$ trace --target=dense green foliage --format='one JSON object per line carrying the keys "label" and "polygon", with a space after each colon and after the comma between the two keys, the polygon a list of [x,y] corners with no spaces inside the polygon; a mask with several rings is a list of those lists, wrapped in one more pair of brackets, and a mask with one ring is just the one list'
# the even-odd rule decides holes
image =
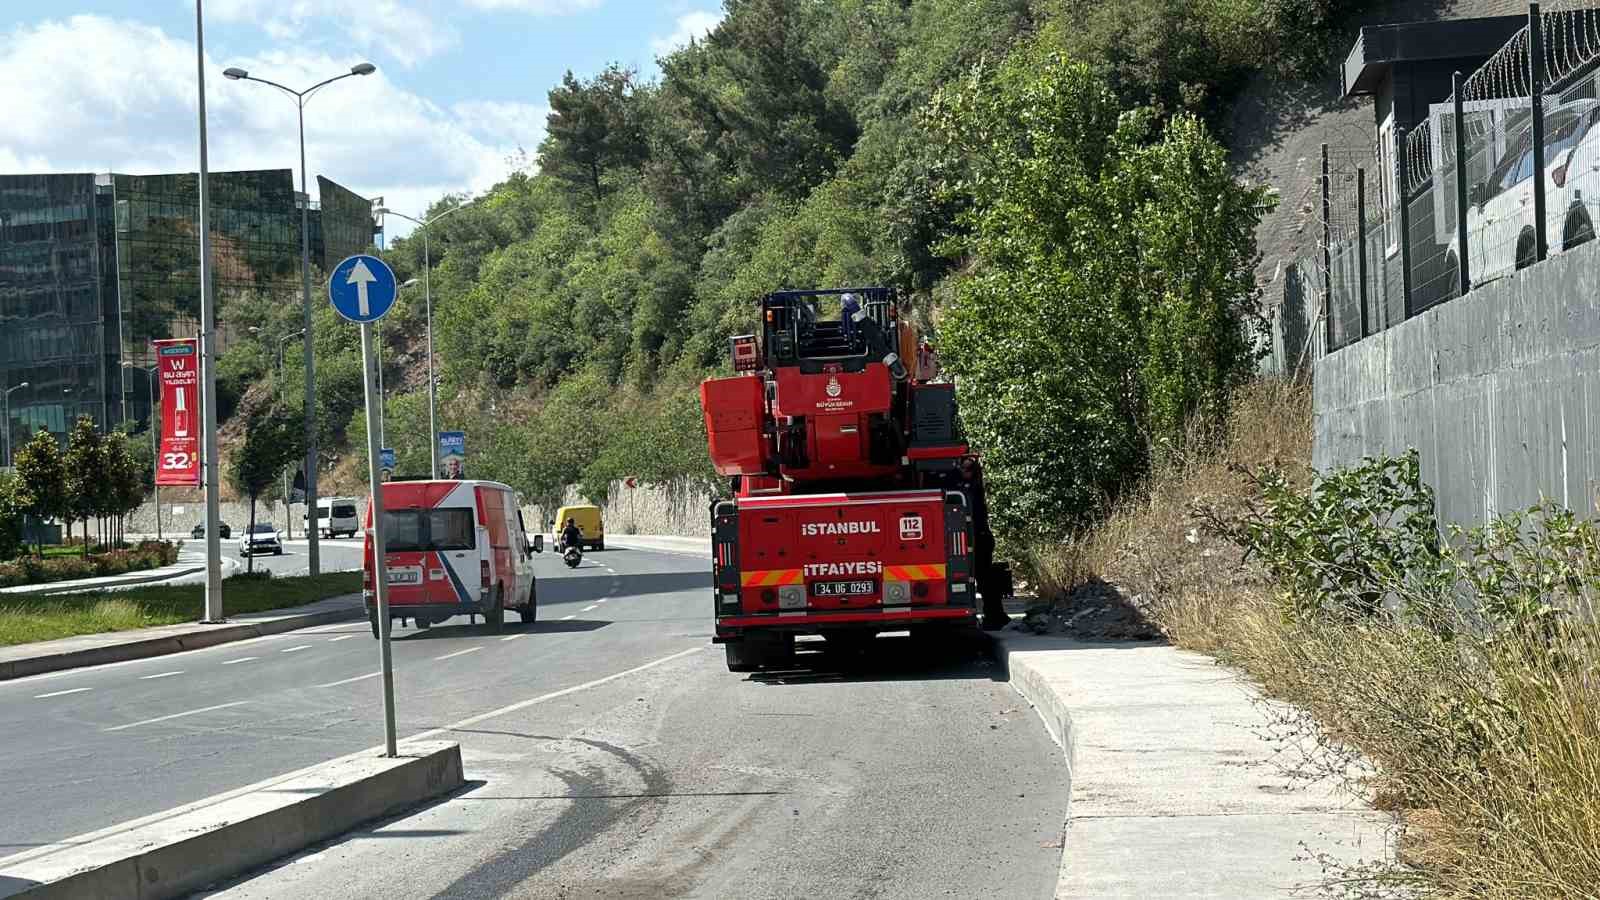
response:
{"label": "dense green foliage", "polygon": [[1083,66],[1049,52],[1017,51],[996,72],[979,71],[941,95],[930,110],[930,120],[966,162],[950,189],[971,198],[966,244],[979,262],[960,283],[944,330],[947,361],[960,380],[968,433],[986,454],[998,522],[1011,533],[1048,532],[1093,514],[1126,483],[1144,472],[1152,455],[1182,445],[1185,424],[1197,416],[1220,417],[1231,390],[1254,373],[1255,344],[1247,330],[1256,302],[1251,272],[1259,192],[1239,185],[1229,176],[1223,150],[1191,115],[1179,114],[1160,126],[1150,110],[1121,111],[1113,95]]}
{"label": "dense green foliage", "polygon": [[121,519],[141,504],[149,464],[120,430],[102,436],[91,418],[82,415],[74,424],[64,453],[51,433],[41,429],[16,455],[16,476],[0,479],[0,560],[8,559],[15,552],[25,516],[42,520],[55,519],[66,525],[69,538],[72,524],[83,523],[82,555],[88,557],[92,545],[87,536],[90,522],[100,524],[102,544],[120,541]]}
{"label": "dense green foliage", "polygon": [[[967,419],[995,471],[1003,522],[1047,532],[1070,527],[1178,440],[1178,422],[1197,413],[1219,413],[1249,354],[1240,320],[1250,304],[1254,192],[1235,187],[1209,129],[1249,72],[1293,72],[1320,55],[1327,29],[1355,0],[726,0],[726,18],[709,35],[662,58],[656,80],[613,66],[591,77],[570,73],[550,91],[547,136],[530,166],[429,230],[395,242],[386,255],[400,277],[430,280],[439,371],[439,428],[466,430],[470,475],[506,480],[530,499],[555,497],[572,482],[598,497],[621,474],[652,481],[709,476],[695,385],[724,361],[728,336],[753,330],[757,297],[772,289],[876,283],[900,288],[912,320],[934,332],[949,311]],[[413,287],[384,324],[385,372],[391,389],[386,434],[408,476],[427,471],[422,289]],[[364,457],[357,331],[316,302],[319,443],[328,463],[346,447]],[[277,357],[277,340],[299,328],[299,311],[283,303],[227,311],[237,341],[221,368],[230,385],[264,380]],[[283,403],[298,405],[303,377],[295,361],[276,379]],[[426,213],[431,217],[459,206],[465,198],[445,196]],[[1027,424],[1003,442],[1003,421]],[[1038,480],[1051,465],[1065,474]]]}

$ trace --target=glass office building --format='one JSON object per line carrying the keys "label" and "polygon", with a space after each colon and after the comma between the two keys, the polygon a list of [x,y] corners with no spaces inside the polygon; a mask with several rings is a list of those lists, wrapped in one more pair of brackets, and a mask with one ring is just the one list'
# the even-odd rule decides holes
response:
{"label": "glass office building", "polygon": [[[103,427],[131,419],[143,426],[150,414],[147,367],[153,364],[150,340],[197,335],[200,320],[196,174],[146,175],[100,174],[0,175],[0,391],[27,382],[28,387],[9,392],[8,430],[14,446],[42,426],[61,436],[79,415],[89,415]],[[211,173],[212,282],[219,310],[226,310],[229,299],[247,292],[272,302],[299,300],[301,195],[294,191],[290,170]],[[318,178],[327,210],[313,204],[309,212],[313,265],[323,268],[372,245],[372,203],[331,181]],[[219,332],[226,337],[226,323],[219,314]]]}

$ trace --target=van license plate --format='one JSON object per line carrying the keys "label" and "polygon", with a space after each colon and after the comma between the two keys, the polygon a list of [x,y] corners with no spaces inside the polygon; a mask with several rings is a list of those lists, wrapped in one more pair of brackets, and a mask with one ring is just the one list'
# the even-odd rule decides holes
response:
{"label": "van license plate", "polygon": [[876,593],[876,582],[871,580],[863,581],[838,581],[818,582],[813,585],[813,595],[817,597],[866,596]]}
{"label": "van license plate", "polygon": [[421,571],[414,569],[410,569],[398,570],[390,569],[387,574],[388,576],[387,580],[389,584],[421,584]]}

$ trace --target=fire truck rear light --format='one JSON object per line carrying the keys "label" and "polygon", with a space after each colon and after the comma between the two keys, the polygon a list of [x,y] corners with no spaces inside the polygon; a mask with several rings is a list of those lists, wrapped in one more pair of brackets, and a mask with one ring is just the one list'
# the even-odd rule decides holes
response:
{"label": "fire truck rear light", "polygon": [[967,585],[964,583],[957,583],[950,586],[950,590],[954,593],[966,593],[967,589]]}
{"label": "fire truck rear light", "polygon": [[737,592],[726,592],[718,594],[720,602],[723,607],[736,609],[739,605],[740,597]]}

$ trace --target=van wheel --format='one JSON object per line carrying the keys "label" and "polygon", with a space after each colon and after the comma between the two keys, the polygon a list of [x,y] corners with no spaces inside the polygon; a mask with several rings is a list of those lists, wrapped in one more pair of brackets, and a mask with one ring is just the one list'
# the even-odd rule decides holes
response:
{"label": "van wheel", "polygon": [[1564,236],[1563,249],[1570,249],[1594,239],[1594,229],[1586,213],[1580,210],[1570,216],[1564,230]]}
{"label": "van wheel", "polygon": [[378,613],[376,607],[371,607],[369,610],[369,620],[373,636],[376,639],[381,638],[381,634]]}
{"label": "van wheel", "polygon": [[603,552],[605,549],[605,545],[603,539],[596,542],[594,549],[597,551]]}
{"label": "van wheel", "polygon": [[530,586],[526,604],[519,611],[523,623],[527,624],[535,622],[537,618],[537,608],[536,583]]}

